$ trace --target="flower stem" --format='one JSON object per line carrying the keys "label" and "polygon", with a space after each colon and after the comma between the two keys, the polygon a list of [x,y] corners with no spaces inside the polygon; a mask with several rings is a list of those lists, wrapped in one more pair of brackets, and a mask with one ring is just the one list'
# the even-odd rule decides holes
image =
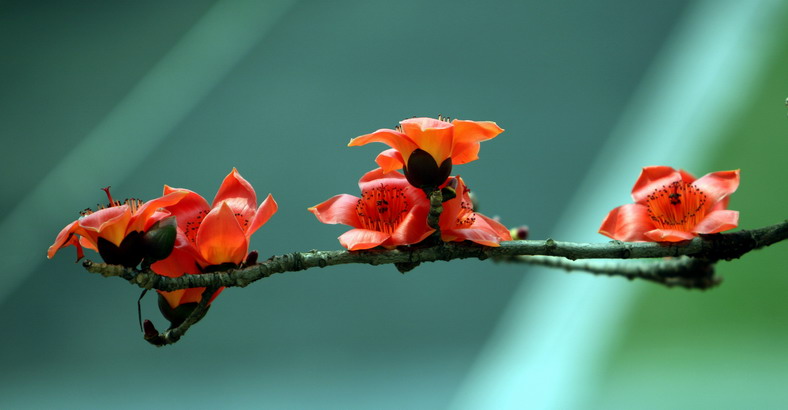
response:
{"label": "flower stem", "polygon": [[429,227],[435,229],[435,231],[431,237],[440,239],[440,231],[439,222],[440,216],[443,210],[442,204],[443,202],[443,197],[441,189],[436,189],[432,191],[424,191],[430,201],[430,210],[428,215],[427,222]]}

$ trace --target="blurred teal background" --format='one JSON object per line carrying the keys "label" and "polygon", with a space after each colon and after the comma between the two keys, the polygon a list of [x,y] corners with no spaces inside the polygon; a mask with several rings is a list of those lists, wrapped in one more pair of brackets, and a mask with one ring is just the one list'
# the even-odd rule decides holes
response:
{"label": "blurred teal background", "polygon": [[[143,2],[0,1],[0,122],[2,179],[0,245],[6,265],[0,292],[0,408],[339,408],[343,409],[540,408],[784,408],[788,400],[788,309],[784,243],[718,266],[725,284],[709,292],[667,289],[643,283],[477,261],[426,264],[403,276],[392,267],[344,266],[274,276],[242,289],[226,289],[204,320],[175,345],[156,349],[141,340],[135,303],[140,290],[120,280],[88,275],[74,260],[70,248],[48,262],[43,255],[59,230],[83,209],[104,201],[100,187],[112,185],[115,196],[148,199],[160,194],[162,185],[190,188],[211,199],[224,176],[235,166],[262,197],[272,192],[281,209],[252,239],[262,256],[314,249],[336,249],[344,227],[319,224],[305,209],[338,193],[358,193],[356,182],[384,146],[346,147],[347,140],[415,115],[495,121],[507,131],[482,146],[481,160],[454,168],[481,199],[481,211],[510,225],[529,224],[532,238],[605,241],[593,231],[610,208],[624,203],[641,166],[658,163],[687,169],[698,176],[714,170],[742,168],[742,182],[729,207],[741,211],[741,228],[755,228],[787,218],[786,66],[788,62],[788,4],[778,1],[500,1],[196,1]],[[143,300],[143,315],[163,327],[152,296]]]}

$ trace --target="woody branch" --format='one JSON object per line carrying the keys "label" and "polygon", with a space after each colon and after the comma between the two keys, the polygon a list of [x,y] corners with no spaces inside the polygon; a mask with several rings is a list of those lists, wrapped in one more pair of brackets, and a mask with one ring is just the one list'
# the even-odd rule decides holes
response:
{"label": "woody branch", "polygon": [[[581,270],[593,273],[642,279],[669,286],[704,289],[718,284],[720,279],[714,276],[713,266],[717,261],[736,259],[751,251],[788,239],[788,221],[766,227],[723,234],[703,235],[682,244],[636,243],[615,241],[604,243],[580,243],[556,241],[551,239],[502,242],[499,247],[488,247],[467,243],[441,243],[426,247],[413,246],[390,250],[347,251],[320,251],[296,252],[272,257],[266,261],[245,268],[205,274],[185,275],[175,278],[158,275],[151,271],[86,261],[82,264],[89,272],[121,277],[143,288],[168,291],[197,287],[245,287],[251,283],[274,274],[342,264],[403,264],[412,268],[423,262],[445,261],[470,258],[551,266],[571,270]],[[633,259],[666,257],[679,258],[658,261]],[[613,259],[619,261],[598,261],[594,259]]]}

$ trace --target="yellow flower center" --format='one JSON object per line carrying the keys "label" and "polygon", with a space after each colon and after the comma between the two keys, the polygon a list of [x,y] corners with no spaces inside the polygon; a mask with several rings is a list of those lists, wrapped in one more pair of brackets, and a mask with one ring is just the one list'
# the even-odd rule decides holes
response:
{"label": "yellow flower center", "polygon": [[657,189],[647,197],[646,204],[650,218],[658,229],[668,229],[689,232],[707,215],[707,195],[695,186],[681,181],[677,181]]}
{"label": "yellow flower center", "polygon": [[382,183],[380,186],[363,191],[356,205],[356,211],[362,226],[362,228],[390,234],[396,229],[403,220],[409,211],[410,207],[403,189],[396,187],[388,187]]}

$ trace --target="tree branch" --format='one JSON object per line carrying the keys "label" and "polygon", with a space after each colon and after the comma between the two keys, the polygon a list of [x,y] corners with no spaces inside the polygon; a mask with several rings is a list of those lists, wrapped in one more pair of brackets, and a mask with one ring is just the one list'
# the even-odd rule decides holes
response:
{"label": "tree branch", "polygon": [[[676,244],[612,242],[602,243],[578,243],[547,240],[504,241],[499,247],[486,247],[470,243],[440,243],[428,247],[410,246],[392,250],[340,251],[313,251],[274,256],[264,262],[241,269],[194,275],[186,275],[175,278],[158,275],[151,271],[93,262],[86,260],[82,265],[90,272],[110,276],[119,276],[143,288],[168,291],[197,287],[244,287],[255,281],[278,273],[299,271],[316,267],[355,263],[375,265],[396,264],[412,268],[423,262],[472,258],[536,264],[558,267],[570,270],[585,270],[593,273],[642,279],[665,285],[704,289],[716,285],[720,280],[713,275],[713,264],[718,261],[736,259],[748,252],[788,239],[788,221],[758,229],[723,234],[703,235],[687,242]],[[658,262],[650,261],[630,261],[626,263],[572,262],[578,259],[617,259],[679,257],[691,257]],[[555,258],[512,258],[539,255]]]}

